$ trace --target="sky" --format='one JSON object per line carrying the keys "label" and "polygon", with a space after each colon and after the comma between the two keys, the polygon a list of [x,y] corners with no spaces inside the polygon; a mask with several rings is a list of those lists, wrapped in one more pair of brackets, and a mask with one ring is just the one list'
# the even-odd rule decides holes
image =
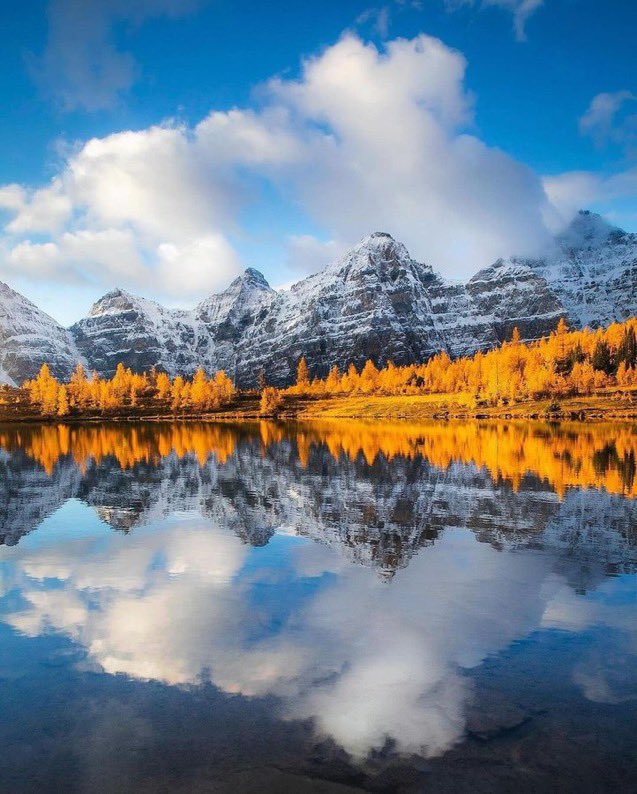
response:
{"label": "sky", "polygon": [[627,231],[637,231],[637,5],[631,0],[417,0],[294,2],[290,0],[34,0],[0,4],[2,44],[0,143],[0,277],[65,325],[83,317],[97,298],[117,286],[172,306],[191,307],[204,297],[225,288],[246,266],[258,268],[275,288],[314,273],[372,231],[387,231],[406,245],[412,256],[453,279],[465,279],[500,256],[541,254],[579,208],[593,209]]}

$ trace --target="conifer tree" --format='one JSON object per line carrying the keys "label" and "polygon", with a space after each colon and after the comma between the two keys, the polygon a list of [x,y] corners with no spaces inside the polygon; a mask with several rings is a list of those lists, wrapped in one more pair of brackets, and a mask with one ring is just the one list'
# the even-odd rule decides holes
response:
{"label": "conifer tree", "polygon": [[190,399],[194,408],[198,410],[203,410],[207,405],[209,397],[209,386],[205,371],[200,367],[195,374],[190,391]]}
{"label": "conifer tree", "polygon": [[296,376],[296,384],[299,390],[306,390],[309,386],[309,370],[305,356],[302,356],[298,362]]}
{"label": "conifer tree", "polygon": [[262,391],[260,405],[260,413],[262,416],[271,417],[277,416],[281,408],[283,399],[279,390],[274,387],[267,387]]}
{"label": "conifer tree", "polygon": [[184,378],[178,375],[174,380],[171,389],[171,406],[173,411],[177,411],[181,407],[182,399],[182,394],[184,387]]}
{"label": "conifer tree", "polygon": [[591,361],[593,369],[609,375],[613,372],[613,365],[611,352],[608,344],[604,339],[600,339],[597,343],[594,350]]}
{"label": "conifer tree", "polygon": [[625,328],[623,337],[618,350],[617,357],[618,363],[623,361],[627,368],[634,368],[637,364],[637,340],[634,328],[631,324]]}
{"label": "conifer tree", "polygon": [[163,402],[167,400],[171,391],[171,384],[170,379],[166,373],[161,372],[157,374],[156,381],[157,399]]}
{"label": "conifer tree", "polygon": [[58,388],[57,399],[57,415],[61,417],[66,416],[69,412],[69,404],[67,387],[63,385]]}

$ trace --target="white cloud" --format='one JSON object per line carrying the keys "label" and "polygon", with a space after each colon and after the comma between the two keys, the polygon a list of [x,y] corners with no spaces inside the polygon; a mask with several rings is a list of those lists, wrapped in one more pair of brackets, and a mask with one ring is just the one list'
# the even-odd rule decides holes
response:
{"label": "white cloud", "polygon": [[511,12],[513,16],[515,33],[518,40],[522,41],[526,39],[526,24],[531,15],[544,4],[544,0],[483,0],[484,6],[493,6],[502,8]]}
{"label": "white cloud", "polygon": [[345,252],[347,245],[334,240],[322,241],[312,235],[291,235],[287,241],[287,265],[289,270],[299,276],[315,273],[324,268],[326,264],[335,260]]}
{"label": "white cloud", "polygon": [[32,276],[38,278],[59,276],[62,259],[59,247],[56,243],[32,243],[29,239],[16,245],[8,254],[5,260],[5,268],[9,271],[13,270],[22,275]]}
{"label": "white cloud", "polygon": [[15,215],[11,222],[7,224],[7,231],[17,234],[27,232],[54,232],[60,229],[70,217],[72,210],[72,204],[59,178],[55,178],[47,187],[36,190],[28,190],[18,185],[8,185],[0,190],[0,205],[5,209],[12,211]]}
{"label": "white cloud", "polygon": [[586,171],[567,172],[544,178],[544,187],[552,205],[557,211],[562,227],[580,208],[593,206],[609,216],[613,214],[612,208],[615,202],[634,198],[637,194],[637,167],[632,167],[614,174],[604,174]]}
{"label": "white cloud", "polygon": [[[0,204],[10,215],[3,246],[13,250],[5,267],[14,269],[24,262],[24,275],[53,272],[56,261],[61,278],[85,278],[108,289],[115,284],[151,293],[157,299],[194,298],[225,285],[238,272],[238,257],[231,242],[245,235],[245,210],[256,213],[274,193],[292,213],[304,212],[309,227],[331,242],[322,246],[303,233],[289,240],[287,265],[299,264],[299,276],[328,262],[336,252],[374,230],[386,230],[406,244],[415,258],[429,262],[452,277],[468,276],[503,255],[538,253],[549,239],[545,219],[553,213],[540,178],[528,168],[471,134],[474,99],[465,86],[466,61],[462,54],[427,35],[389,41],[381,50],[349,33],[323,53],[304,62],[298,80],[273,79],[261,88],[258,107],[211,113],[194,127],[171,123],[94,138],[66,153],[62,167],[49,185],[34,191],[13,184],[0,189]],[[79,253],[87,255],[84,273]],[[58,260],[49,245],[57,246]]]}
{"label": "white cloud", "polygon": [[139,69],[132,55],[119,49],[113,40],[112,29],[115,22],[122,21],[137,25],[149,18],[160,16],[176,17],[189,13],[199,4],[198,0],[137,0],[133,3],[122,0],[50,0],[48,10],[48,38],[45,50],[41,57],[31,59],[33,73],[46,90],[68,111],[80,107],[90,111],[111,107],[120,95],[130,88],[139,74]]}
{"label": "white cloud", "polygon": [[183,284],[197,284],[197,290],[210,291],[219,287],[219,273],[224,275],[239,271],[239,261],[233,248],[221,234],[210,234],[195,239],[181,246],[170,243],[160,244],[157,250],[159,263],[157,271],[160,281],[166,290],[174,294],[179,294],[183,289]]}
{"label": "white cloud", "polygon": [[[209,157],[203,144],[186,127],[169,124],[135,132],[130,131],[90,140],[69,154],[63,168],[48,187],[29,191],[11,184],[0,191],[0,204],[14,215],[5,228],[11,249],[3,267],[15,276],[57,278],[76,283],[88,282],[108,289],[116,284],[169,299],[201,297],[202,292],[221,288],[240,271],[238,258],[220,227],[231,228],[242,199],[242,187],[226,169],[222,160]],[[33,242],[33,235],[49,231],[50,240]]]}
{"label": "white cloud", "polygon": [[616,92],[598,94],[592,100],[586,112],[579,120],[579,129],[582,134],[590,136],[600,146],[612,142],[616,143],[629,149],[637,140],[637,114],[619,117],[620,112],[625,105],[637,101],[637,97],[633,92],[626,90],[621,90]]}
{"label": "white cloud", "polygon": [[526,32],[525,28],[528,20],[534,12],[544,5],[544,0],[445,0],[445,5],[451,10],[464,6],[473,6],[479,4],[481,8],[496,7],[508,11],[512,14],[515,34],[518,41],[522,41],[526,40]]}
{"label": "white cloud", "polygon": [[426,259],[450,275],[464,276],[510,252],[532,253],[545,245],[547,232],[543,220],[546,198],[540,180],[530,170],[463,130],[472,118],[473,99],[464,88],[465,58],[429,36],[390,41],[383,52],[350,34],[316,58],[306,61],[299,81],[274,81],[269,85],[273,99],[288,107],[307,152],[304,163],[280,171],[280,178],[287,182],[314,219],[339,240],[355,240],[375,229],[384,229],[404,242],[416,258]]}
{"label": "white cloud", "polygon": [[284,107],[275,105],[266,107],[260,111],[235,109],[225,112],[213,111],[197,125],[195,131],[197,147],[208,160],[219,165],[229,165],[239,163],[245,166],[281,166],[301,161],[306,153],[302,142],[298,137],[291,121],[289,111]]}
{"label": "white cloud", "polygon": [[24,206],[26,193],[25,189],[21,186],[17,184],[10,184],[0,188],[0,209],[18,212]]}
{"label": "white cloud", "polygon": [[6,266],[22,276],[45,277],[57,276],[70,282],[75,282],[79,279],[100,282],[105,272],[119,283],[120,279],[128,282],[145,281],[146,270],[137,250],[133,236],[130,232],[114,229],[107,229],[99,231],[84,230],[73,233],[67,232],[61,235],[57,243],[33,243],[27,240],[16,245],[10,252],[6,261]]}
{"label": "white cloud", "polygon": [[126,132],[88,141],[69,161],[65,176],[68,191],[79,208],[85,211],[87,224],[106,225],[126,224],[134,228],[142,238],[176,240],[186,240],[206,233],[215,225],[229,220],[238,204],[233,184],[227,182],[223,173],[214,170],[214,164],[202,154],[184,126],[159,126],[136,132]]}

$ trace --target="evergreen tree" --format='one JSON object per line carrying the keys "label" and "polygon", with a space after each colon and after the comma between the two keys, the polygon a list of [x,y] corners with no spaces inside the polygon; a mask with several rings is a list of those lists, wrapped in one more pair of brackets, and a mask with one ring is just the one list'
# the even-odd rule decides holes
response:
{"label": "evergreen tree", "polygon": [[610,348],[608,344],[604,339],[599,339],[595,346],[591,360],[592,365],[595,370],[602,372],[608,375],[612,374],[614,368]]}
{"label": "evergreen tree", "polygon": [[623,362],[627,368],[635,368],[637,361],[637,339],[634,328],[632,325],[625,328],[624,334],[617,353],[617,364]]}
{"label": "evergreen tree", "polygon": [[156,380],[157,398],[158,400],[163,401],[167,400],[171,392],[171,384],[170,379],[166,373],[160,372],[157,376]]}

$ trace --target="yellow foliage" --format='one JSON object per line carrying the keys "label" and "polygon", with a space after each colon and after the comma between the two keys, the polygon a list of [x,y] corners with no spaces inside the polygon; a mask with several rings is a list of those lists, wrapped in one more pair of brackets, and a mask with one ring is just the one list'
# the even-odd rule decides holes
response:
{"label": "yellow foliage", "polygon": [[261,393],[260,408],[260,414],[263,416],[277,416],[280,410],[283,400],[281,392],[276,388],[266,386]]}
{"label": "yellow foliage", "polygon": [[241,425],[241,433],[226,423],[128,424],[124,425],[108,424],[66,426],[62,424],[14,428],[5,426],[0,432],[0,446],[10,450],[19,448],[36,461],[50,474],[59,458],[70,454],[83,470],[91,460],[98,464],[106,457],[113,457],[123,469],[141,462],[152,463],[173,453],[180,458],[193,454],[202,466],[212,455],[223,465],[231,457],[240,438],[252,433],[264,448],[288,438],[296,444],[300,463],[306,466],[314,450],[324,448],[337,462],[342,456],[371,465],[379,458],[420,458],[443,470],[459,462],[486,469],[494,481],[505,481],[517,490],[526,476],[533,475],[544,481],[562,498],[569,488],[603,487],[609,492],[637,499],[637,478],[633,464],[637,454],[637,429],[634,424],[571,424],[551,425],[534,422],[387,422],[323,420],[296,425],[267,422]]}
{"label": "yellow foliage", "polygon": [[[585,395],[615,385],[632,385],[637,383],[637,361],[621,360],[630,354],[621,351],[628,332],[637,333],[637,318],[613,324],[607,329],[569,331],[565,319],[561,318],[555,331],[545,338],[531,343],[522,343],[518,327],[513,329],[511,341],[487,352],[477,352],[474,356],[452,359],[446,351],[441,351],[425,363],[398,367],[391,362],[379,370],[373,361],[367,360],[360,374],[353,363],[342,376],[334,366],[325,379],[315,379],[310,383],[304,358],[300,361],[296,385],[287,390],[292,394],[301,392],[309,395],[404,394],[447,394],[468,393],[477,400],[494,405],[508,404],[530,399],[561,397],[573,394]],[[594,368],[593,356],[596,345],[601,342],[609,346],[615,376]]]}

